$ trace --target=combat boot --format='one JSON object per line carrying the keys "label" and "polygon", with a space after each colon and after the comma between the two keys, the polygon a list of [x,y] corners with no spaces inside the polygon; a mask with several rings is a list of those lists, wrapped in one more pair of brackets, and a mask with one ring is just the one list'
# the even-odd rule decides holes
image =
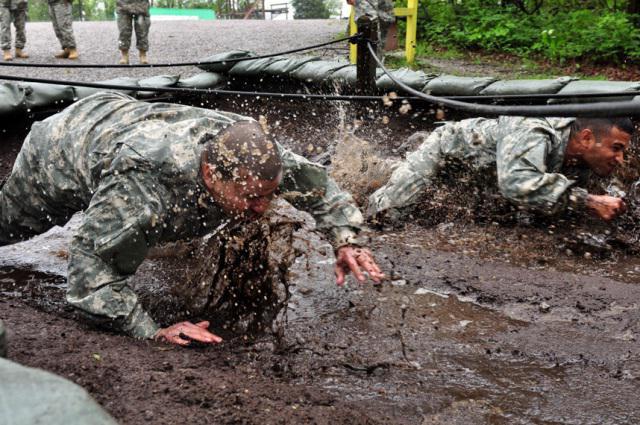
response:
{"label": "combat boot", "polygon": [[10,50],[4,50],[3,53],[3,59],[6,61],[11,61],[13,58]]}
{"label": "combat boot", "polygon": [[54,55],[55,58],[63,59],[64,58],[68,58],[69,56],[69,50],[68,48],[64,48],[62,51]]}
{"label": "combat boot", "polygon": [[67,57],[69,59],[73,60],[78,59],[79,55],[76,48],[69,48],[69,53]]}
{"label": "combat boot", "polygon": [[148,64],[148,60],[146,55],[146,51],[144,50],[139,50],[139,60],[141,64]]}
{"label": "combat boot", "polygon": [[15,51],[15,57],[25,59],[29,57],[29,55],[19,48],[16,48]]}
{"label": "combat boot", "polygon": [[128,49],[121,49],[121,57],[118,63],[120,64],[127,65],[129,64],[129,53]]}

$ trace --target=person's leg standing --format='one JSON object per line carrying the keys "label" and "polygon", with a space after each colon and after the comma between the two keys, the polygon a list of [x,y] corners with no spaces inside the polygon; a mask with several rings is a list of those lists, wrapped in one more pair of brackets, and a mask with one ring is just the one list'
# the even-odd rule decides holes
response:
{"label": "person's leg standing", "polygon": [[0,0],[0,44],[3,51],[3,59],[6,61],[12,60],[13,58],[11,54],[11,15],[10,4],[9,0]]}
{"label": "person's leg standing", "polygon": [[16,58],[28,58],[28,55],[23,51],[27,41],[26,34],[27,3],[27,2],[18,3],[18,7],[13,11],[13,21],[16,33],[15,40],[15,54]]}

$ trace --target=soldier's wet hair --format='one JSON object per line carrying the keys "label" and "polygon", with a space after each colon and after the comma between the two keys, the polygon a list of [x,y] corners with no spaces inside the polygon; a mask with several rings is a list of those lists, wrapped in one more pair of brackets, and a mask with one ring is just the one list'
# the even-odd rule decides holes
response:
{"label": "soldier's wet hair", "polygon": [[225,181],[234,180],[240,177],[240,170],[245,170],[245,173],[260,180],[272,180],[278,177],[282,170],[282,161],[274,142],[270,141],[258,122],[252,121],[240,121],[228,127],[216,135],[207,135],[200,142],[205,144],[202,160],[213,166],[216,170],[215,177]]}
{"label": "soldier's wet hair", "polygon": [[621,117],[619,118],[577,118],[573,123],[570,131],[571,137],[578,134],[581,130],[588,129],[592,130],[595,136],[599,138],[607,134],[615,127],[627,134],[633,135],[635,129],[631,118]]}

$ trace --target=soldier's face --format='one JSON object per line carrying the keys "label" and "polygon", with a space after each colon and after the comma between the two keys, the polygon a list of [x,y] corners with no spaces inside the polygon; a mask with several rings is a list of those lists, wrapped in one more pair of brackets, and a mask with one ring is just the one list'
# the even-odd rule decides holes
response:
{"label": "soldier's face", "polygon": [[631,135],[622,131],[616,127],[613,127],[610,132],[598,138],[595,134],[591,133],[591,138],[586,145],[587,149],[583,153],[583,160],[596,175],[600,176],[607,176],[612,174],[618,167],[624,163],[624,155],[630,144]]}
{"label": "soldier's face", "polygon": [[281,172],[275,180],[260,180],[241,172],[241,177],[237,180],[214,182],[209,189],[210,194],[226,213],[238,219],[250,220],[257,218],[265,213],[268,209],[281,180]]}

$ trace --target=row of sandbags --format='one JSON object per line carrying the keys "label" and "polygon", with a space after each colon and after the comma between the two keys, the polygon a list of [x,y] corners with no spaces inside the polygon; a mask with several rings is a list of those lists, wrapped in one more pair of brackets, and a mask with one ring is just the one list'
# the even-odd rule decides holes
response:
{"label": "row of sandbags", "polygon": [[[633,91],[640,91],[640,81],[633,82],[615,81],[585,81],[572,77],[562,77],[554,79],[530,80],[501,80],[491,77],[465,77],[430,74],[403,68],[390,71],[393,77],[414,89],[436,96],[514,95],[551,94],[573,95],[581,93],[601,93]],[[345,61],[323,60],[318,57],[287,57],[282,56],[247,61],[198,66],[203,70],[225,74],[233,81],[233,77],[258,78],[265,76],[279,76],[289,78],[316,85],[331,84],[356,85],[356,66]],[[237,50],[207,57],[203,62],[226,61],[256,56],[252,52]],[[376,85],[381,92],[401,91],[400,87],[378,68]],[[633,95],[626,97],[582,99],[582,101],[605,100],[629,100]]]}
{"label": "row of sandbags", "polygon": [[[46,108],[54,107],[59,104],[66,104],[71,103],[105,89],[74,86],[24,82],[26,83],[0,83],[0,116],[7,114],[22,114]],[[203,89],[219,87],[225,83],[225,77],[221,74],[209,72],[203,72],[188,78],[183,78],[176,76],[161,75],[143,79],[124,77],[96,82],[102,84],[126,86],[145,88],[143,87],[170,87]],[[142,90],[118,90],[139,98],[152,97],[155,93]]]}

